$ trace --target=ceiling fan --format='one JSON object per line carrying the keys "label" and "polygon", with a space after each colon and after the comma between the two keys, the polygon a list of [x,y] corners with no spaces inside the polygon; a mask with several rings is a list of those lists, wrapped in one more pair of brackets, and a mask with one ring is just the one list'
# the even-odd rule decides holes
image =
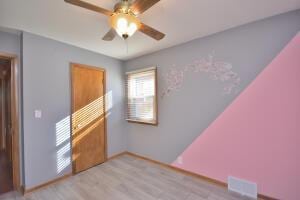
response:
{"label": "ceiling fan", "polygon": [[164,38],[165,34],[160,32],[149,26],[141,22],[137,17],[137,16],[141,14],[147,10],[161,0],[136,0],[132,3],[131,0],[122,0],[114,6],[114,12],[97,6],[81,0],[64,0],[65,2],[91,10],[105,15],[109,17],[109,23],[112,28],[108,31],[102,39],[106,41],[111,41],[116,37],[116,33],[123,38],[126,39],[134,34],[138,30],[156,40],[160,40]]}

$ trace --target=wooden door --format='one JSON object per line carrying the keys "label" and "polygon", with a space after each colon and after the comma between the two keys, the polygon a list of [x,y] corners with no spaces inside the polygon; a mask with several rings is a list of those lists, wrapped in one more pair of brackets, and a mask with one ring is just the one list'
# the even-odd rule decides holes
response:
{"label": "wooden door", "polygon": [[73,173],[77,173],[102,163],[106,160],[106,130],[105,107],[105,71],[101,69],[78,64],[72,64],[72,137],[72,149]]}

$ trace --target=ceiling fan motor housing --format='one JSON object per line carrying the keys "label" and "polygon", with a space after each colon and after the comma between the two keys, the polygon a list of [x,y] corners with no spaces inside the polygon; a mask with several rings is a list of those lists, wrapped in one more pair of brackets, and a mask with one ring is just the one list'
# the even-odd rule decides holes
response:
{"label": "ceiling fan motor housing", "polygon": [[133,14],[130,10],[131,3],[127,0],[122,0],[122,1],[116,4],[115,4],[114,8],[114,12],[127,13]]}

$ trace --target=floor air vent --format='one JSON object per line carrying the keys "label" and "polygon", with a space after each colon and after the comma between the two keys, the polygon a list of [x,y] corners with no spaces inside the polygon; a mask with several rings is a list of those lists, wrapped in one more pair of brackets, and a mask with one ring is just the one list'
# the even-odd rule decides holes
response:
{"label": "floor air vent", "polygon": [[237,178],[229,176],[228,179],[228,190],[241,194],[241,195],[257,199],[257,184],[255,183],[244,180]]}

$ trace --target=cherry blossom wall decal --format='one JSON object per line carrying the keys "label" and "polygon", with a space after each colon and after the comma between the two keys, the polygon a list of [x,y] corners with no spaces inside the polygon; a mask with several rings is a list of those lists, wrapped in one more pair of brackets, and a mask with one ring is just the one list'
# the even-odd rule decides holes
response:
{"label": "cherry blossom wall decal", "polygon": [[241,80],[238,74],[231,69],[233,68],[231,63],[222,61],[216,61],[214,54],[210,54],[207,58],[202,58],[193,62],[193,63],[182,67],[178,67],[174,64],[167,72],[164,77],[167,85],[161,96],[163,98],[169,95],[173,91],[181,89],[185,77],[187,72],[197,73],[201,72],[208,73],[212,80],[224,82],[226,84],[223,89],[222,93],[226,95],[230,94],[234,92],[236,93],[239,91],[239,87]]}

